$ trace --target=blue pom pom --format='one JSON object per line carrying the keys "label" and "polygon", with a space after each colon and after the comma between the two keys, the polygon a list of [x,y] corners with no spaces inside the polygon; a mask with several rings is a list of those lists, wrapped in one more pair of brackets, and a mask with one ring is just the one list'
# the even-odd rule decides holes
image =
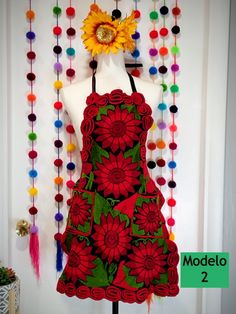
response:
{"label": "blue pom pom", "polygon": [[140,55],[140,53],[138,49],[135,49],[131,54],[134,58],[138,58]]}
{"label": "blue pom pom", "polygon": [[76,55],[75,54],[75,49],[70,47],[71,48],[67,48],[66,51],[67,55],[72,56]]}
{"label": "blue pom pom", "polygon": [[63,215],[60,213],[56,213],[55,218],[56,222],[57,220],[58,222],[63,220]]}
{"label": "blue pom pom", "polygon": [[70,170],[74,170],[75,168],[75,164],[73,162],[69,162],[67,165],[67,169]]}
{"label": "blue pom pom", "polygon": [[57,245],[56,261],[56,268],[58,272],[62,271],[63,267],[62,262],[63,258],[63,254],[60,241],[56,241]]}
{"label": "blue pom pom", "polygon": [[158,108],[159,110],[163,111],[167,109],[167,105],[164,103],[159,103]]}
{"label": "blue pom pom", "polygon": [[63,124],[64,123],[60,120],[56,120],[54,123],[55,127],[57,128],[61,128]]}
{"label": "blue pom pom", "polygon": [[171,161],[168,163],[168,167],[172,169],[176,168],[176,162],[175,161]]}
{"label": "blue pom pom", "polygon": [[155,66],[151,66],[149,69],[149,73],[152,75],[158,74],[157,73],[157,68]]}
{"label": "blue pom pom", "polygon": [[33,178],[37,177],[38,174],[36,170],[34,169],[33,169],[29,171],[29,175],[32,179]]}
{"label": "blue pom pom", "polygon": [[140,33],[136,31],[132,36],[132,39],[137,40],[140,38]]}
{"label": "blue pom pom", "polygon": [[26,35],[27,39],[32,40],[36,38],[34,37],[36,37],[34,32],[30,31],[26,33]]}

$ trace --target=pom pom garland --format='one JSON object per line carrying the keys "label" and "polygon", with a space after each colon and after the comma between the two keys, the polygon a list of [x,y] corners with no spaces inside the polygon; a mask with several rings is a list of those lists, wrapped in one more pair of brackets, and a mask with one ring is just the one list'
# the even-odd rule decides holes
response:
{"label": "pom pom garland", "polygon": [[[140,39],[140,34],[137,29],[136,29],[135,33],[132,36],[135,42],[135,48],[133,52],[131,54],[134,59],[134,63],[136,64],[137,62],[137,60],[140,56],[140,51],[138,48],[138,43]],[[135,7],[133,11],[134,15],[134,18],[136,19],[137,23],[141,16],[141,12],[138,9],[138,0],[134,0],[134,5]],[[138,69],[136,65],[135,68],[131,71],[132,76],[139,77],[140,75],[141,74],[139,69]],[[117,5],[118,7],[118,3],[117,1]]]}

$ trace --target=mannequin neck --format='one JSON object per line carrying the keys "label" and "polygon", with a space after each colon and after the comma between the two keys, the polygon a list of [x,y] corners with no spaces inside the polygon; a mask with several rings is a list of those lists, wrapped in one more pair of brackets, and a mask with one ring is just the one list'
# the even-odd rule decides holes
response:
{"label": "mannequin neck", "polygon": [[114,77],[114,73],[119,73],[123,71],[126,73],[124,58],[124,55],[122,51],[120,51],[116,54],[109,53],[108,55],[104,53],[98,55],[97,60],[98,64],[97,68],[96,73],[103,76],[110,75],[112,74]]}

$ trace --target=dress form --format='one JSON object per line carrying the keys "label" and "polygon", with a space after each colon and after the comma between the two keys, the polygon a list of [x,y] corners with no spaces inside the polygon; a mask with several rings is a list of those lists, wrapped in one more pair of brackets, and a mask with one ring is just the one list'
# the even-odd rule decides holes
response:
{"label": "dress form", "polygon": [[[97,57],[98,65],[96,72],[96,93],[101,94],[108,93],[115,89],[119,89],[128,94],[132,94],[129,78],[125,68],[124,55],[122,51],[121,51],[116,54],[112,54],[106,55],[104,52]],[[86,107],[86,102],[87,96],[91,94],[92,90],[92,77],[89,77],[82,81],[63,88],[61,93],[64,104],[75,129],[76,135],[80,149],[82,148],[82,140],[80,126],[83,119],[83,112]],[[161,87],[153,83],[136,78],[134,79],[137,91],[143,94],[147,103],[151,107],[153,112],[159,102],[161,94]]]}

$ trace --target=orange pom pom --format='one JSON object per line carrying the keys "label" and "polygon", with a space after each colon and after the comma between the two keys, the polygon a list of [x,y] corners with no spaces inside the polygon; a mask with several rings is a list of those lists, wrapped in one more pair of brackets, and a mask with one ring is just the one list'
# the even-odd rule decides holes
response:
{"label": "orange pom pom", "polygon": [[61,177],[56,177],[54,180],[55,184],[57,185],[61,185],[63,182],[63,178]]}
{"label": "orange pom pom", "polygon": [[166,147],[166,143],[162,140],[159,140],[156,142],[157,148],[162,149],[164,149]]}
{"label": "orange pom pom", "polygon": [[168,53],[168,48],[166,47],[161,47],[159,50],[159,54],[162,56],[166,56]]}
{"label": "orange pom pom", "polygon": [[32,102],[36,100],[36,95],[31,93],[32,94],[28,94],[27,97],[28,101]]}
{"label": "orange pom pom", "polygon": [[28,10],[26,13],[26,17],[30,20],[34,19],[35,15],[35,12],[32,10]]}

